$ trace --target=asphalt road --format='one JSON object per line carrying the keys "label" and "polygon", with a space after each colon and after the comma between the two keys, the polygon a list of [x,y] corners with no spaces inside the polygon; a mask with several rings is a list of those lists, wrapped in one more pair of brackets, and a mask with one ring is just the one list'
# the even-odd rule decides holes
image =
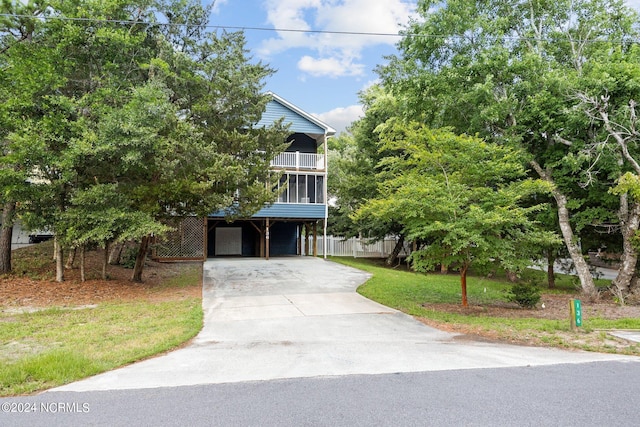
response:
{"label": "asphalt road", "polygon": [[1,399],[0,425],[6,426],[249,426],[486,426],[637,426],[639,422],[640,395],[637,388],[640,383],[640,364],[628,362],[596,362],[584,364],[429,372],[308,378],[148,389],[81,392],[51,392],[29,397]]}

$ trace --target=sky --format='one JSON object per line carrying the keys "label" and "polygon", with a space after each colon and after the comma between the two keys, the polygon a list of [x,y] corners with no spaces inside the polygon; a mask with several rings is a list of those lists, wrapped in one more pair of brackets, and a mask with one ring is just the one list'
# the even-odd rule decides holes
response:
{"label": "sky", "polygon": [[384,63],[384,56],[395,52],[395,45],[399,40],[398,36],[326,34],[276,31],[274,29],[292,29],[389,34],[396,34],[414,12],[417,0],[216,0],[209,25],[267,28],[271,31],[245,29],[247,46],[255,60],[260,60],[278,71],[266,80],[265,90],[273,92],[305,111],[317,117],[340,132],[350,123],[362,115],[362,108],[359,104],[358,92],[373,84],[378,77],[374,70],[377,65]]}
{"label": "sky", "polygon": [[[386,63],[384,57],[396,52],[395,45],[400,39],[396,36],[313,33],[277,31],[279,29],[361,33],[395,34],[414,16],[417,0],[216,0],[209,25],[245,28],[247,47],[255,60],[261,60],[277,72],[267,80],[265,90],[273,92],[305,111],[317,117],[340,132],[362,115],[362,108],[359,104],[358,93],[376,82],[378,77],[374,70],[378,65]],[[640,0],[626,0],[627,4],[640,11]],[[264,30],[253,30],[248,27],[268,29]]]}

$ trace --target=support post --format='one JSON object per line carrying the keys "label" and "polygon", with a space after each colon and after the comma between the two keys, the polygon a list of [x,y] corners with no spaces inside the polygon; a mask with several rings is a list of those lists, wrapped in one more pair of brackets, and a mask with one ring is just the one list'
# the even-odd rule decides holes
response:
{"label": "support post", "polygon": [[269,226],[270,228],[269,218],[266,218],[265,240],[265,256],[266,260],[269,260],[270,244],[270,233]]}
{"label": "support post", "polygon": [[259,232],[259,254],[261,258],[265,257],[265,233],[263,228],[261,227],[260,231]]}
{"label": "support post", "polygon": [[323,165],[324,169],[323,192],[323,201],[325,205],[324,219],[323,224],[323,249],[324,259],[328,258],[327,257],[327,236],[328,214],[328,136],[325,130],[324,141],[324,152]]}
{"label": "support post", "polygon": [[309,255],[309,237],[310,229],[309,224],[305,222],[304,224],[305,230],[305,243],[304,250],[305,256],[308,255]]}
{"label": "support post", "polygon": [[313,223],[313,256],[316,257],[317,257],[317,221]]}
{"label": "support post", "polygon": [[[208,257],[208,218],[204,216],[203,223],[203,261],[206,261]],[[155,252],[155,247],[154,250]]]}

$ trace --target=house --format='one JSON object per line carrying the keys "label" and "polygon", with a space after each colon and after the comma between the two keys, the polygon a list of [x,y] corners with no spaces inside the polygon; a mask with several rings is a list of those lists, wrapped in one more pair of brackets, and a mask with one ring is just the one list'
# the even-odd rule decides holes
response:
{"label": "house", "polygon": [[285,151],[271,161],[272,168],[284,171],[277,188],[283,189],[275,203],[266,206],[251,217],[227,223],[222,213],[211,213],[203,222],[201,218],[187,218],[178,225],[176,231],[155,246],[154,257],[161,260],[189,259],[194,260],[223,256],[247,256],[264,257],[309,254],[317,255],[316,239],[309,239],[319,233],[326,235],[327,214],[327,139],[337,131],[274,93],[269,93],[271,98],[258,125],[268,126],[283,117],[291,132],[287,140],[290,144]]}

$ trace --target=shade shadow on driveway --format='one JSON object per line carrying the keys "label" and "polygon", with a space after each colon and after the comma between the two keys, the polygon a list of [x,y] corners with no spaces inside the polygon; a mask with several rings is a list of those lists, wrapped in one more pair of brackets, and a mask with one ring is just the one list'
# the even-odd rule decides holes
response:
{"label": "shade shadow on driveway", "polygon": [[337,375],[366,374],[543,365],[614,360],[638,361],[632,357],[498,344],[454,339],[455,335],[431,328],[404,314],[364,298],[354,291],[370,277],[367,273],[332,262],[310,257],[290,257],[267,260],[252,258],[225,258],[209,260],[204,264],[203,279],[204,328],[189,346],[167,354],[55,389],[59,391],[74,391],[145,388]]}

